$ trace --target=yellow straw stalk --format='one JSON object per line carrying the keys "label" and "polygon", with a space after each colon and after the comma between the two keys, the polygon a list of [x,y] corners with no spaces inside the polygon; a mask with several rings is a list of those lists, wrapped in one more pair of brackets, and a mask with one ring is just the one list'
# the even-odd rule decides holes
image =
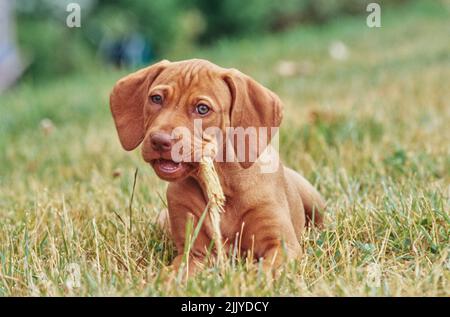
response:
{"label": "yellow straw stalk", "polygon": [[204,183],[208,200],[208,208],[213,230],[215,247],[216,247],[218,263],[222,263],[223,257],[222,237],[220,227],[220,214],[224,212],[225,198],[219,179],[219,178],[214,166],[213,158],[209,156],[202,156],[200,163],[200,176]]}

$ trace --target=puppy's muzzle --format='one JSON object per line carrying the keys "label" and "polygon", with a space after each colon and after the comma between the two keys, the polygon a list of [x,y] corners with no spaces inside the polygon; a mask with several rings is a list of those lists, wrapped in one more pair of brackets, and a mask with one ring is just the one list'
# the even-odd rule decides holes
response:
{"label": "puppy's muzzle", "polygon": [[150,137],[150,142],[152,149],[158,152],[162,153],[171,151],[173,143],[173,141],[171,135],[167,133],[161,132],[155,132],[157,133],[153,133]]}

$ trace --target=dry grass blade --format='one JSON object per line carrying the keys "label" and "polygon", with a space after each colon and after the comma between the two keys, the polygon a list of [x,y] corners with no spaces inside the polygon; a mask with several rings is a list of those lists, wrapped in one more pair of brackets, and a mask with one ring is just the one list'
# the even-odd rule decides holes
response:
{"label": "dry grass blade", "polygon": [[203,180],[205,184],[206,189],[206,193],[209,201],[209,213],[214,233],[214,239],[217,255],[218,263],[222,264],[223,260],[223,256],[222,237],[220,227],[220,214],[224,211],[225,197],[216,171],[214,166],[213,159],[207,156],[201,159],[200,164],[200,176]]}
{"label": "dry grass blade", "polygon": [[136,185],[138,172],[138,168],[136,168],[134,175],[134,179],[133,184],[132,191],[130,199],[129,208],[129,227],[130,235],[132,232],[132,207]]}

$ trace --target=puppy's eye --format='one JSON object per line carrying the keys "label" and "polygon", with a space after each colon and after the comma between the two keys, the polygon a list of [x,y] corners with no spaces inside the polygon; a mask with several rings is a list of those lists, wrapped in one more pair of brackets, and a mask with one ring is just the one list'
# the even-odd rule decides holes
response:
{"label": "puppy's eye", "polygon": [[196,106],[196,112],[201,115],[206,115],[210,110],[209,106],[208,106],[204,104],[200,104]]}
{"label": "puppy's eye", "polygon": [[161,95],[155,94],[156,95],[152,95],[150,98],[153,103],[157,104],[161,104],[163,100],[163,99]]}

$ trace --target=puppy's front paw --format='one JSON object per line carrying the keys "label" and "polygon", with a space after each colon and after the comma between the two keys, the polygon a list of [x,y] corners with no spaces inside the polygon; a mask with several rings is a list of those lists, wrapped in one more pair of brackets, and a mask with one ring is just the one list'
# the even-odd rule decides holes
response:
{"label": "puppy's front paw", "polygon": [[183,255],[178,255],[173,261],[169,268],[171,271],[175,272],[175,274],[187,275],[189,277],[195,276],[196,274],[202,270],[204,266],[203,259],[190,256],[187,262]]}

